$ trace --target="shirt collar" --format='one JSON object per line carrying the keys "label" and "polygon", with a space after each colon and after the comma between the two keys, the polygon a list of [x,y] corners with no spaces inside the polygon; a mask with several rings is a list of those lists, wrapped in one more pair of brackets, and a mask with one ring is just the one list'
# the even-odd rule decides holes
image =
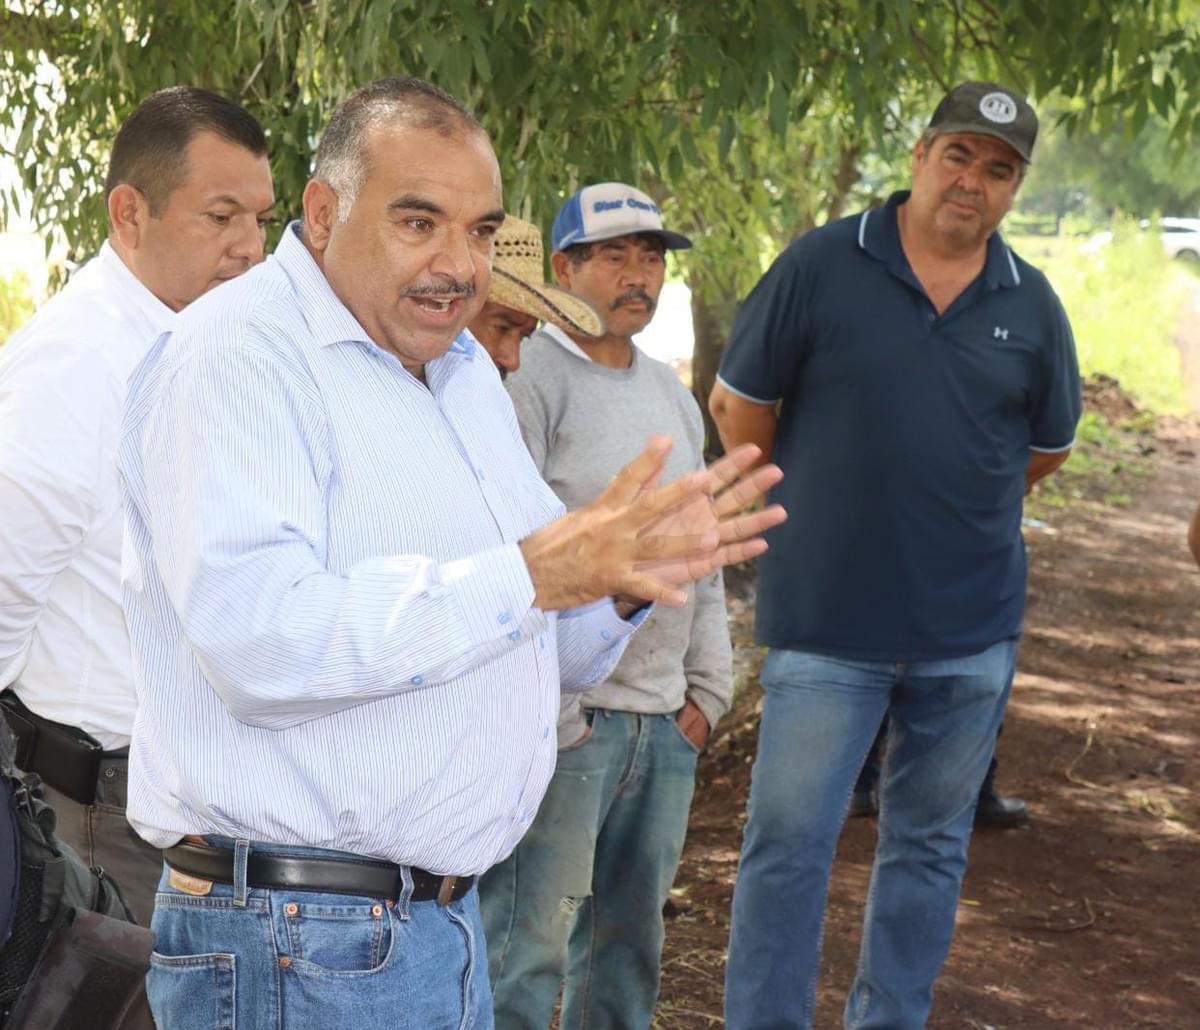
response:
{"label": "shirt collar", "polygon": [[[293,220],[286,228],[274,255],[291,281],[299,308],[318,346],[349,342],[377,345],[332,289],[326,277],[300,238],[301,223]],[[448,353],[473,361],[477,344],[464,329],[452,342]]]}
{"label": "shirt collar", "polygon": [[106,275],[112,278],[122,294],[130,299],[149,322],[155,337],[173,328],[177,314],[154,295],[128,267],[106,240],[100,248],[98,259]]}
{"label": "shirt collar", "polygon": [[589,362],[593,361],[587,353],[560,328],[555,324],[548,322],[544,322],[541,328],[543,333],[549,337],[569,352]]}
{"label": "shirt collar", "polygon": [[[908,263],[900,243],[897,215],[897,207],[909,198],[911,191],[903,190],[892,194],[883,208],[864,211],[859,219],[857,234],[858,245],[867,253],[886,264],[894,273],[908,269]],[[1014,255],[997,230],[988,238],[983,278],[989,289],[1019,286],[1021,280]]]}

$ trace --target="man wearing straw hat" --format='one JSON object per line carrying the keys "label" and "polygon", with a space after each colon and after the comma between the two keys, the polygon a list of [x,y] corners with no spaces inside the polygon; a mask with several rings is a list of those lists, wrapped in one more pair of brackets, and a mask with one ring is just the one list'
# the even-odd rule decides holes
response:
{"label": "man wearing straw hat", "polygon": [[568,332],[588,337],[598,337],[604,333],[604,322],[589,302],[570,292],[545,282],[543,248],[540,230],[532,224],[509,214],[494,237],[492,279],[487,301],[467,328],[489,354],[503,378],[519,368],[521,343],[536,330],[540,321],[549,322]]}
{"label": "man wearing straw hat", "polygon": [[[712,727],[728,707],[732,691],[730,651],[722,577],[717,573],[698,582],[685,609],[658,609],[648,618],[607,680],[582,694],[564,695],[558,726],[558,767],[536,818],[512,856],[484,876],[481,895],[498,1027],[546,1030],[565,976],[562,1026],[649,1027],[658,993],[663,930],[662,912],[682,850],[698,755]],[[595,304],[608,320],[605,334],[590,338],[552,318],[526,342],[523,368],[507,382],[526,443],[541,474],[571,511],[590,503],[650,432],[668,432],[677,444],[664,473],[664,483],[702,466],[703,429],[696,401],[668,367],[640,352],[631,339],[651,322],[663,283],[666,249],[690,247],[689,239],[664,229],[658,208],[647,195],[621,183],[585,187],[566,202],[554,222],[552,266],[559,283]]]}

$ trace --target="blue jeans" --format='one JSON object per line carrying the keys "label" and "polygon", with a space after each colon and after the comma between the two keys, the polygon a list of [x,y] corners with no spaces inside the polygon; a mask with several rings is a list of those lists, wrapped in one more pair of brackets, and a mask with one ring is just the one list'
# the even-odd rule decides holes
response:
{"label": "blue jeans", "polygon": [[582,743],[559,752],[556,772],[531,828],[508,860],[486,873],[480,885],[498,1030],[547,1030],[561,985],[566,980],[560,1025],[563,1030],[590,1028],[644,1030],[650,1026],[658,994],[664,931],[662,913],[682,851],[693,788],[698,750],[681,734],[673,715],[645,715],[597,710],[592,715],[592,735]]}
{"label": "blue jeans", "polygon": [[[158,938],[146,984],[154,1021],[164,1030],[474,1030],[492,1030],[490,991],[483,964],[484,950],[476,890],[443,908],[434,901],[410,902],[411,885],[397,900],[289,890],[242,889],[217,883],[203,896],[174,888],[165,866],[150,926]],[[319,849],[250,845],[254,851],[301,855],[336,855]]]}
{"label": "blue jeans", "polygon": [[804,1028],[812,1026],[825,904],[832,862],[854,782],[885,715],[890,719],[881,785],[878,842],[868,896],[859,966],[845,1009],[846,1028],[902,1030],[924,1026],[932,1001],[932,988],[951,942],[974,810],[1012,682],[1018,642],[1010,639],[967,658],[907,663],[857,662],[793,651],[771,651],[763,668],[764,705],[742,854],[735,888],[726,987],[726,1017],[729,1030]]}

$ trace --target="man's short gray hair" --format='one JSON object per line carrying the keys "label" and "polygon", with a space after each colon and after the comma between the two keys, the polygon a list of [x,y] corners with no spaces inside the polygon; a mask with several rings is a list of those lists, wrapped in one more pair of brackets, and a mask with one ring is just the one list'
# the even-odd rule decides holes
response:
{"label": "man's short gray hair", "polygon": [[436,131],[447,137],[465,131],[483,131],[475,116],[463,105],[437,86],[414,76],[393,76],[378,80],[354,92],[336,108],[320,140],[314,163],[313,177],[327,182],[338,199],[338,222],[345,221],[369,172],[370,135],[377,126],[400,120],[419,129]]}

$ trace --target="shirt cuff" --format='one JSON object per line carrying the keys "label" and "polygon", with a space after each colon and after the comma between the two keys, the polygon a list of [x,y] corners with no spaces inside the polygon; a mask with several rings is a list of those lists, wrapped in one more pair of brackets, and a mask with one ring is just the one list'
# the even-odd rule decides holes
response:
{"label": "shirt cuff", "polygon": [[707,691],[694,688],[688,688],[685,697],[699,708],[708,723],[711,732],[715,729],[720,719],[728,710],[730,706],[728,701],[723,701]]}
{"label": "shirt cuff", "polygon": [[587,618],[591,624],[592,629],[599,637],[597,649],[602,650],[619,642],[630,636],[646,620],[655,605],[650,604],[636,612],[627,619],[623,619],[617,612],[612,598],[606,597],[587,605],[561,612],[559,618],[564,619]]}
{"label": "shirt cuff", "polygon": [[453,591],[458,601],[467,631],[474,643],[481,644],[508,636],[518,630],[533,602],[535,590],[522,553],[517,542],[465,558],[442,563],[439,569],[441,586]]}

